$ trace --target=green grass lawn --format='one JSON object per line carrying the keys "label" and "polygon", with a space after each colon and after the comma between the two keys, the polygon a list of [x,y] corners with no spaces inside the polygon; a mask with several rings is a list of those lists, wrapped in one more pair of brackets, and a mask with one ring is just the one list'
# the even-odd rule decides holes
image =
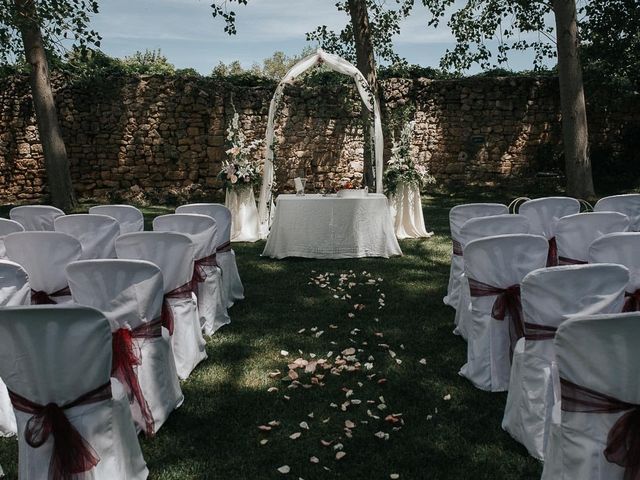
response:
{"label": "green grass lawn", "polygon": [[[429,228],[436,233],[431,239],[402,241],[403,258],[319,261],[295,259],[279,261],[259,257],[265,243],[233,244],[247,297],[230,310],[232,322],[207,342],[208,357],[183,385],[185,404],[173,414],[154,440],[142,439],[142,449],[153,479],[313,479],[342,478],[352,480],[389,479],[394,472],[402,479],[539,479],[542,467],[500,428],[506,395],[479,391],[457,373],[466,358],[466,342],[452,334],[454,311],[442,304],[448,280],[450,243],[447,212],[452,205],[469,201],[470,197],[443,196],[426,198],[424,209]],[[352,347],[361,368],[354,371],[315,370],[325,377],[311,381],[312,374],[299,371],[299,388],[288,388],[287,364],[298,358],[335,362],[337,354]],[[0,462],[9,479],[16,479],[17,447],[15,439],[1,439]],[[356,276],[352,288],[333,292],[340,274],[353,271]],[[325,273],[333,273],[324,288],[309,279]],[[265,433],[257,428],[274,420],[280,424]],[[156,208],[146,212],[148,220],[166,210]],[[342,444],[343,458],[336,460],[336,444]],[[291,473],[282,475],[276,469],[287,465]],[[268,372],[281,371],[283,376],[270,379]],[[353,309],[355,304],[365,304],[362,310]],[[378,308],[382,292],[384,308]],[[394,413],[393,422],[384,419]],[[289,436],[300,431],[298,439]],[[341,297],[349,292],[351,299]]]}

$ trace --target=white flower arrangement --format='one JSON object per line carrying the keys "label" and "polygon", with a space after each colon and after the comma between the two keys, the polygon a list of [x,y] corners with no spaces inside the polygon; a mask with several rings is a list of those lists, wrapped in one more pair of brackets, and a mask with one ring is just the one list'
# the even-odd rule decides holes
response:
{"label": "white flower arrangement", "polygon": [[256,140],[247,144],[246,137],[240,128],[239,115],[234,109],[234,114],[231,122],[227,130],[227,135],[226,139],[229,147],[226,151],[227,158],[222,163],[222,169],[217,177],[224,182],[223,183],[226,189],[236,189],[249,188],[260,183],[261,175],[261,162],[255,159],[253,155],[262,145],[263,140]]}
{"label": "white flower arrangement", "polygon": [[412,138],[415,125],[415,121],[406,122],[402,129],[399,140],[393,138],[392,142],[391,157],[386,167],[384,174],[385,191],[389,194],[394,194],[401,183],[415,185],[421,190],[428,184],[435,184],[435,179],[429,172],[428,168],[423,165],[416,165],[413,160],[411,149]]}

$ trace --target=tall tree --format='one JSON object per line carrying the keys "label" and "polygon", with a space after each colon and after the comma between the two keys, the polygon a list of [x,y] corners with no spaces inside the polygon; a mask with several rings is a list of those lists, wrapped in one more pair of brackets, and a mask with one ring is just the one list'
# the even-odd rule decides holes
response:
{"label": "tall tree", "polygon": [[88,27],[89,15],[98,11],[97,1],[77,0],[0,0],[0,63],[6,63],[24,56],[30,71],[30,81],[39,134],[43,149],[51,203],[63,209],[72,209],[75,205],[75,198],[70,175],[68,159],[58,120],[50,77],[47,53],[61,50],[63,39],[71,39],[82,48],[89,44],[99,45],[100,36]]}
{"label": "tall tree", "polygon": [[[351,23],[353,30],[356,55],[357,67],[366,79],[372,91],[371,94],[378,101],[378,84],[376,71],[375,56],[373,45],[367,5],[365,0],[348,0],[348,9],[351,19]],[[362,107],[362,115],[364,135],[364,176],[365,184],[371,189],[375,187],[374,164],[372,144],[374,140],[371,135],[371,130],[369,127],[372,121],[372,116],[367,108]],[[383,172],[376,172],[378,176]]]}

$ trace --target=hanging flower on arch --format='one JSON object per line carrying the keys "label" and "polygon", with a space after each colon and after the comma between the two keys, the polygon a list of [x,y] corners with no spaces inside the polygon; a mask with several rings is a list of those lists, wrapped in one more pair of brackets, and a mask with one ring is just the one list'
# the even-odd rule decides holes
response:
{"label": "hanging flower on arch", "polygon": [[226,151],[226,157],[222,164],[222,168],[217,177],[222,181],[225,189],[234,189],[251,188],[255,185],[259,184],[261,180],[261,162],[255,158],[255,152],[259,151],[263,143],[262,139],[248,143],[244,134],[240,126],[239,115],[232,104],[234,114],[226,132],[226,142],[228,147]]}

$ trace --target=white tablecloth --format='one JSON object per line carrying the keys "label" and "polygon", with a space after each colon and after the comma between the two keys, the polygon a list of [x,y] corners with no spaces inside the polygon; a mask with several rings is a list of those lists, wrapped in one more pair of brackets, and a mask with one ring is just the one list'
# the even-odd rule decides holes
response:
{"label": "white tablecloth", "polygon": [[239,190],[227,190],[226,194],[225,205],[230,210],[232,215],[231,238],[231,242],[256,242],[259,238],[259,231],[258,212],[252,187]]}
{"label": "white tablecloth", "polygon": [[275,258],[282,258],[290,256],[327,259],[370,257],[387,257],[402,254],[395,235],[387,198],[381,194],[370,194],[362,198],[339,198],[335,196],[311,195],[300,196],[292,195],[280,195],[277,200],[275,215],[263,254]]}
{"label": "white tablecloth", "polygon": [[396,236],[400,239],[411,238],[431,237],[434,232],[427,232],[424,221],[420,193],[418,187],[415,185],[400,183],[396,192],[390,197],[390,203],[394,219]]}

